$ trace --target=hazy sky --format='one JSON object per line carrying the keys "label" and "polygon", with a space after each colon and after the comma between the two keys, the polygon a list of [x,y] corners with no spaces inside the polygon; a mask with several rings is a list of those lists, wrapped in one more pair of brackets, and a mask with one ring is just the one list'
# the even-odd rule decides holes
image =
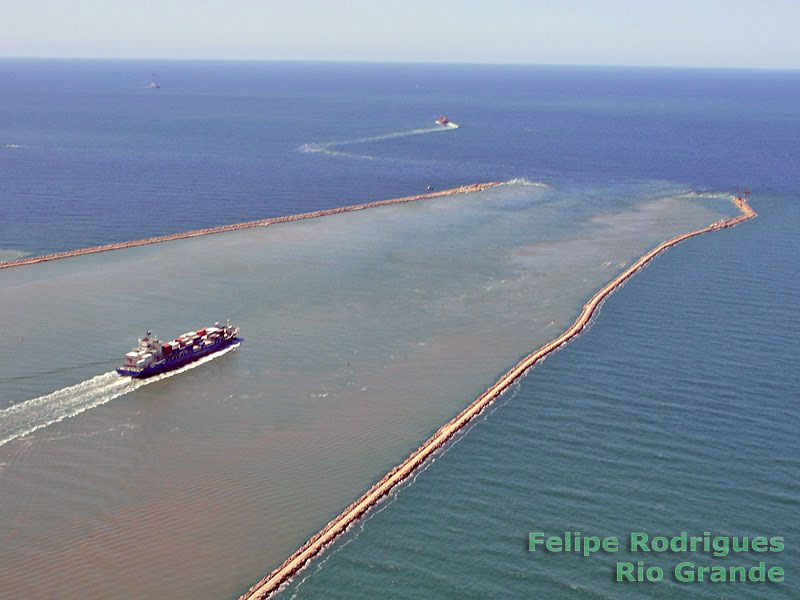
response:
{"label": "hazy sky", "polygon": [[563,0],[440,0],[436,3],[419,0],[381,1],[264,0],[248,2],[237,0],[0,0],[0,56],[172,58],[239,58],[254,59],[509,62],[549,64],[583,64],[778,67],[800,68],[800,0]]}

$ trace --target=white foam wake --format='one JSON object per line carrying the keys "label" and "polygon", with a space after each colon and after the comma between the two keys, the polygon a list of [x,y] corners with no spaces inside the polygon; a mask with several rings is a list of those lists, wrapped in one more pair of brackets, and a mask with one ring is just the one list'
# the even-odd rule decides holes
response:
{"label": "white foam wake", "polygon": [[357,138],[358,139],[303,144],[298,150],[305,153],[322,153],[333,156],[343,156],[366,159],[374,159],[371,155],[358,154],[337,150],[335,149],[340,147],[354,144],[376,142],[406,137],[416,135],[426,134],[452,130],[453,129],[438,126],[434,127],[424,128],[389,133],[377,136]]}
{"label": "white foam wake", "polygon": [[733,194],[725,192],[703,192],[687,191],[679,194],[675,197],[694,199],[716,199],[733,200],[734,196]]}
{"label": "white foam wake", "polygon": [[540,181],[532,181],[525,178],[516,178],[503,182],[504,185],[517,185],[537,187],[548,188],[553,188],[550,184]]}
{"label": "white foam wake", "polygon": [[114,371],[107,372],[82,382],[34,399],[27,400],[0,411],[0,446],[13,440],[101,405],[139,388],[197,367],[236,349],[240,344],[235,344],[175,370],[145,379],[136,379],[121,376]]}

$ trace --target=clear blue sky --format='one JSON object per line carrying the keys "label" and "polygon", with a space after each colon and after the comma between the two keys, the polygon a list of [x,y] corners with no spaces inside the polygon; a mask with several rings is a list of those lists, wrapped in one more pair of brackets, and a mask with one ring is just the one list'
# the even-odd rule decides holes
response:
{"label": "clear blue sky", "polygon": [[0,57],[227,58],[281,60],[350,60],[467,62],[800,68],[800,0],[594,0],[441,0],[437,1],[293,0],[0,0]]}

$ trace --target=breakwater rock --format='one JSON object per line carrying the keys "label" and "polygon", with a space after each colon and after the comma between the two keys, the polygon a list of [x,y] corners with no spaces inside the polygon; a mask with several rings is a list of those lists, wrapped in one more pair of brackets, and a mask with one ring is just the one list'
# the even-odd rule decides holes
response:
{"label": "breakwater rock", "polygon": [[113,243],[36,256],[32,256],[4,262],[0,262],[0,269],[22,266],[67,258],[165,242],[244,229],[262,227],[283,223],[321,217],[390,205],[481,191],[488,188],[500,185],[500,181],[467,185],[455,188],[411,196],[378,201],[310,212],[206,228],[130,241]]}
{"label": "breakwater rock", "polygon": [[643,255],[596,293],[583,307],[579,315],[570,327],[557,337],[529,354],[508,371],[465,409],[441,427],[399,465],[395,467],[304,544],[280,565],[246,592],[239,600],[263,600],[275,592],[307,564],[391,491],[411,475],[433,454],[486,408],[517,379],[536,363],[565,344],[583,330],[604,300],[627,280],[659,254],[689,238],[720,229],[732,227],[757,216],[744,198],[736,197],[732,200],[740,212],[739,216],[717,221],[709,226],[679,235],[660,244]]}

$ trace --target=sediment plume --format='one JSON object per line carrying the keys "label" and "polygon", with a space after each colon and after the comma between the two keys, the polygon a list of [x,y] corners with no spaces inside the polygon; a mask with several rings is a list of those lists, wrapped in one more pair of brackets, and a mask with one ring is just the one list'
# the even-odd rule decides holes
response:
{"label": "sediment plume", "polygon": [[422,194],[310,212],[206,228],[130,241],[112,243],[37,256],[27,257],[4,262],[0,262],[0,269],[16,267],[61,259],[171,241],[175,240],[272,225],[314,218],[390,205],[481,191],[501,184],[501,182],[489,182],[472,184],[444,190]]}
{"label": "sediment plume", "polygon": [[605,299],[640,269],[659,254],[689,238],[719,229],[731,227],[758,216],[745,199],[737,196],[732,200],[741,212],[739,216],[718,221],[704,228],[679,235],[660,244],[646,253],[596,293],[583,307],[579,315],[572,325],[558,337],[529,354],[508,371],[465,409],[439,429],[399,465],[388,472],[385,476],[304,544],[278,567],[247,591],[239,600],[263,600],[275,592],[310,561],[392,490],[410,476],[433,454],[450,440],[455,434],[476,417],[529,368],[580,333],[590,321],[594,313]]}

